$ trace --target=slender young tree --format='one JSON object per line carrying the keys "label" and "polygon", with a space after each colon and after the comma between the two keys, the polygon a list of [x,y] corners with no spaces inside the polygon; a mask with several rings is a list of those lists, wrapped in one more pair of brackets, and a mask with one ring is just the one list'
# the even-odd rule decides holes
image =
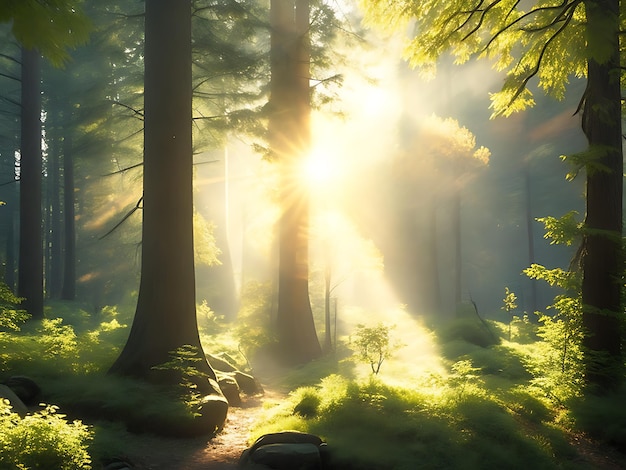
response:
{"label": "slender young tree", "polygon": [[563,98],[570,76],[587,77],[587,87],[581,99],[582,127],[588,141],[588,150],[570,158],[576,166],[586,171],[586,212],[580,262],[583,274],[582,291],[586,354],[586,380],[591,390],[606,390],[618,387],[622,379],[621,328],[623,309],[621,290],[623,285],[624,263],[622,249],[622,219],[623,165],[620,88],[622,51],[619,39],[623,11],[618,0],[552,0],[531,3],[514,0],[477,1],[469,7],[464,0],[390,2],[381,0],[362,0],[369,21],[392,30],[404,27],[409,20],[414,20],[416,36],[410,40],[407,52],[410,62],[429,75],[433,73],[438,58],[445,52],[452,52],[460,62],[476,55],[491,57],[498,69],[506,71],[507,77],[501,91],[493,95],[493,106],[496,114],[508,115],[534,104],[532,93],[528,85],[533,78],[538,78],[540,87],[557,98]]}
{"label": "slender young tree", "polygon": [[221,394],[214,372],[202,352],[196,320],[193,232],[192,158],[191,5],[190,1],[146,0],[145,5],[145,69],[144,106],[145,110],[144,151],[142,261],[140,284],[136,312],[128,340],[120,355],[110,369],[111,373],[138,377],[152,381],[177,384],[181,378],[154,368],[169,361],[173,352],[184,346],[191,346],[197,353],[196,361],[192,365],[198,373],[196,386],[200,393],[215,397],[204,405],[201,413],[206,432],[213,432],[224,425],[228,404]]}
{"label": "slender young tree", "polygon": [[308,262],[309,200],[308,188],[301,182],[301,169],[310,145],[310,107],[309,4],[308,0],[272,0],[270,13],[271,31],[271,67],[269,133],[270,149],[281,171],[281,215],[278,223],[279,253],[277,325],[280,348],[284,358],[290,362],[307,362],[320,356],[322,351],[316,331],[310,303],[308,286],[309,270]]}

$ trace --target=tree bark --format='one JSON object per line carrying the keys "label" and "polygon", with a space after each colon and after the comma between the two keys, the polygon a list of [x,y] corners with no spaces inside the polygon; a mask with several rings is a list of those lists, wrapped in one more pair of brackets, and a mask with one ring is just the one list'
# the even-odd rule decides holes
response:
{"label": "tree bark", "polygon": [[61,293],[62,300],[74,300],[76,291],[76,245],[75,222],[75,194],[74,168],[73,149],[73,141],[70,123],[72,117],[71,108],[67,107],[65,115],[65,121],[68,128],[65,134],[63,144],[63,181],[64,185],[63,198],[64,251],[63,274],[63,279]]}
{"label": "tree bark", "polygon": [[[48,298],[55,299],[60,298],[62,283],[63,263],[62,250],[62,221],[60,169],[62,138],[62,122],[63,116],[61,112],[56,112],[53,117],[56,122],[55,127],[48,132],[47,137],[49,137],[47,160],[46,209],[46,234],[47,240],[45,244],[46,251],[45,290]],[[50,110],[47,115],[50,116]]]}
{"label": "tree bark", "polygon": [[42,137],[41,122],[41,87],[40,56],[38,50],[22,48],[21,126],[20,173],[20,213],[18,287],[18,296],[25,298],[21,306],[30,313],[33,319],[43,319],[44,296],[43,291],[43,253],[42,230],[42,160],[41,141]]}
{"label": "tree bark", "polygon": [[[532,205],[531,166],[530,158],[527,157],[524,162],[525,199],[525,212],[528,252],[528,266],[532,266],[535,262],[535,254],[534,239],[533,224],[535,221],[533,217]],[[537,311],[537,283],[535,280],[531,280],[530,287],[531,290],[529,312],[533,313]],[[535,318],[535,315],[529,315],[530,318]]]}
{"label": "tree bark", "polygon": [[309,35],[309,0],[271,0],[271,79],[270,118],[269,129],[271,150],[281,169],[281,195],[282,213],[278,223],[279,259],[277,324],[279,344],[283,358],[288,362],[303,363],[319,357],[322,351],[315,328],[308,291],[308,271],[309,199],[308,188],[299,181],[301,163],[310,147]]}
{"label": "tree bark", "polygon": [[[587,383],[592,390],[599,391],[616,388],[620,384],[621,348],[620,318],[623,313],[621,290],[624,268],[621,244],[622,227],[623,164],[621,118],[619,27],[619,0],[614,0],[585,1],[590,55],[588,62],[588,83],[585,97],[583,117],[583,129],[594,157],[587,167],[587,191],[585,224],[581,264],[583,272],[582,291],[583,312],[582,317],[586,332],[584,343],[586,350],[585,362]],[[593,55],[601,51],[608,54],[608,60],[596,59]],[[601,30],[609,32],[600,38],[592,33]]]}
{"label": "tree bark", "polygon": [[462,298],[462,243],[461,212],[461,188],[456,182],[461,178],[457,175],[452,196],[452,214],[453,220],[452,222],[453,228],[452,228],[454,240],[455,263],[454,272],[454,280],[455,304],[457,308],[461,304]]}
{"label": "tree bark", "polygon": [[217,384],[215,373],[207,361],[200,342],[196,319],[193,228],[192,160],[191,1],[147,0],[145,4],[145,82],[144,95],[145,119],[144,140],[143,221],[141,277],[136,311],[130,335],[124,348],[109,372],[175,385],[181,379],[176,373],[168,374],[153,367],[170,361],[173,351],[188,345],[196,349],[198,356],[191,366],[199,373],[196,384],[199,393],[216,397],[201,412],[206,431],[210,433],[222,427],[226,418],[227,404]]}

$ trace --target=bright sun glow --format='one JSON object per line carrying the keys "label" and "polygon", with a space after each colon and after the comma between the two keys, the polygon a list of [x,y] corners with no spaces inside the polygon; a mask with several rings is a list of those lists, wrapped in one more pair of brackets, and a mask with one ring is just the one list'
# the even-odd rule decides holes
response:
{"label": "bright sun glow", "polygon": [[339,172],[338,167],[333,159],[333,155],[322,149],[317,149],[311,153],[305,161],[303,167],[304,177],[306,181],[313,185],[318,185],[327,183],[337,178]]}

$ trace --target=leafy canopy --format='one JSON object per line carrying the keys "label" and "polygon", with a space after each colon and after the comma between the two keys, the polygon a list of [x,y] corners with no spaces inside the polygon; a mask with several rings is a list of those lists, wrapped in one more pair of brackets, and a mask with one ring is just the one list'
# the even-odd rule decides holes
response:
{"label": "leafy canopy", "polygon": [[12,22],[12,31],[16,39],[27,49],[36,48],[56,66],[62,66],[69,58],[68,48],[73,48],[86,43],[89,35],[90,22],[79,8],[80,0],[4,0],[0,8],[0,23],[7,22]]}
{"label": "leafy canopy", "polygon": [[403,31],[411,23],[414,32],[405,49],[406,59],[426,77],[434,76],[437,59],[447,52],[454,56],[456,63],[463,63],[475,56],[490,59],[495,69],[507,74],[502,89],[491,96],[494,115],[508,115],[534,105],[533,93],[527,87],[531,79],[537,77],[539,87],[558,99],[562,99],[571,75],[580,78],[586,76],[586,61],[589,56],[601,61],[606,58],[606,50],[588,51],[586,35],[604,33],[586,31],[583,0],[542,0],[530,3],[517,0],[403,0],[399,1],[377,0],[361,0],[367,24],[379,27],[388,32]]}

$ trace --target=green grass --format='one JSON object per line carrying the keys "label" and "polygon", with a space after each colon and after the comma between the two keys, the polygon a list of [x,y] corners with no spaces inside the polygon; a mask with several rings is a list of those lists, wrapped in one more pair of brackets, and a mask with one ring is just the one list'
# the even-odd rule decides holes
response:
{"label": "green grass", "polygon": [[499,468],[516,469],[536,468],[543,469],[583,469],[587,467],[576,462],[576,451],[568,445],[565,434],[541,418],[549,419],[551,415],[539,403],[532,403],[538,411],[531,420],[515,411],[500,400],[477,387],[466,387],[461,394],[455,387],[442,390],[426,386],[420,390],[386,385],[379,380],[360,381],[350,380],[334,375],[324,379],[316,386],[303,387],[294,391],[285,402],[268,410],[265,418],[254,429],[252,439],[266,433],[287,429],[295,429],[320,435],[329,443],[335,457],[349,468],[366,469],[419,469],[452,468],[475,469]]}
{"label": "green grass", "polygon": [[[252,430],[250,441],[266,433],[292,429],[318,434],[328,442],[339,467],[351,470],[454,469],[475,470],[496,468],[581,470],[591,468],[571,443],[571,437],[585,431],[601,445],[626,450],[626,412],[623,407],[626,391],[599,398],[588,397],[584,400],[567,376],[550,369],[550,347],[542,341],[528,341],[533,332],[527,323],[523,342],[508,342],[507,325],[490,321],[488,330],[478,319],[466,317],[433,329],[440,357],[396,357],[384,362],[379,378],[368,374],[369,367],[351,355],[350,344],[339,344],[337,353],[295,369],[275,368],[270,387],[291,391],[286,399],[268,408]],[[124,450],[127,429],[157,418],[177,424],[191,418],[181,400],[147,383],[105,375],[124,340],[128,330],[116,309],[104,309],[95,320],[64,305],[58,307],[65,319],[29,323],[19,332],[0,332],[0,377],[19,374],[32,376],[44,390],[43,402],[58,404],[69,420],[77,419],[96,424],[89,450],[95,462]],[[233,332],[215,321],[202,331],[212,351],[236,351]],[[626,468],[626,457],[617,453],[617,462]],[[430,372],[424,364],[438,365]]]}
{"label": "green grass", "polygon": [[[506,325],[490,321],[490,328],[495,336],[476,319],[465,318],[435,329],[445,369],[427,375],[405,376],[404,383],[396,377],[385,377],[384,368],[393,369],[393,363],[385,365],[380,377],[352,374],[345,376],[335,373],[319,380],[319,363],[299,369],[293,382],[302,385],[290,393],[286,400],[266,410],[264,417],[254,427],[250,441],[266,433],[291,429],[318,434],[327,441],[341,468],[365,470],[438,469],[551,469],[580,470],[594,468],[571,442],[583,430],[594,432],[601,445],[610,444],[618,448],[626,442],[626,414],[620,404],[626,396],[625,392],[608,401],[596,400],[576,401],[576,387],[558,381],[568,379],[550,371],[542,376],[546,346],[542,343],[528,341],[533,331],[526,332],[522,343],[505,340]],[[618,455],[619,463],[626,466],[626,456]]]}

